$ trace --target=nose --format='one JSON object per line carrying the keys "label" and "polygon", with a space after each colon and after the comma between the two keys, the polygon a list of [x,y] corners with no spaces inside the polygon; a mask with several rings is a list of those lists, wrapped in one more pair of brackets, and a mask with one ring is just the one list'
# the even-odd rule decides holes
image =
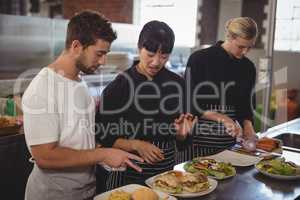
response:
{"label": "nose", "polygon": [[160,57],[157,53],[153,58],[152,63],[152,65],[156,65],[154,66],[159,65],[160,61]]}
{"label": "nose", "polygon": [[98,64],[100,65],[104,65],[106,62],[106,55],[102,55],[98,60]]}
{"label": "nose", "polygon": [[249,52],[250,48],[245,48],[242,50],[242,54],[245,55]]}

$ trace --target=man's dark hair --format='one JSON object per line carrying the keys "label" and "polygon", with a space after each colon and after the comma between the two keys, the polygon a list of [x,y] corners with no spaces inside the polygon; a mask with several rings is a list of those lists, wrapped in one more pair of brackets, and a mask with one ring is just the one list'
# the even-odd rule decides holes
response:
{"label": "man's dark hair", "polygon": [[95,43],[97,39],[101,39],[111,43],[117,38],[116,32],[112,29],[111,24],[101,13],[95,11],[91,11],[87,10],[89,11],[84,11],[78,14],[71,18],[68,24],[67,31],[67,33],[65,45],[66,49],[69,49],[71,45],[74,40],[78,40],[84,47],[95,44]]}
{"label": "man's dark hair", "polygon": [[139,36],[138,44],[138,48],[140,49],[144,48],[149,51],[153,52],[157,52],[160,49],[161,53],[165,53],[169,54],[171,53],[174,46],[175,36],[173,31],[166,23],[154,20],[149,22],[145,24]]}

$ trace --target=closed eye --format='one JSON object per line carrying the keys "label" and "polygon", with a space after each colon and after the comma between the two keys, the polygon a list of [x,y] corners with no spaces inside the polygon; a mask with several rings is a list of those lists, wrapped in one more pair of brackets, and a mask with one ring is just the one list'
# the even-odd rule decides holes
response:
{"label": "closed eye", "polygon": [[147,55],[150,57],[154,57],[156,55],[153,53],[148,53]]}
{"label": "closed eye", "polygon": [[243,49],[251,49],[253,47],[251,46],[238,46],[238,48]]}

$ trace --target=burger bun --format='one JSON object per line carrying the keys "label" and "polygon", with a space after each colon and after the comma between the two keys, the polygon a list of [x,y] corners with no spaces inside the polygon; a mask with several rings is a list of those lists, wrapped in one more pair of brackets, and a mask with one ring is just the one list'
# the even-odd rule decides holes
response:
{"label": "burger bun", "polygon": [[132,197],[131,195],[132,200],[159,200],[159,196],[152,190],[146,187],[145,187],[138,189],[132,193]]}

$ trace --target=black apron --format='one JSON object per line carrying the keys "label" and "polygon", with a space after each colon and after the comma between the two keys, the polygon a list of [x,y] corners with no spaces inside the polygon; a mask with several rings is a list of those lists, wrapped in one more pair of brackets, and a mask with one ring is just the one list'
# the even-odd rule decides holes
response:
{"label": "black apron", "polygon": [[135,163],[144,170],[140,173],[131,168],[127,168],[127,170],[123,172],[111,172],[107,181],[107,190],[110,190],[124,185],[131,184],[138,184],[145,185],[145,180],[151,177],[169,170],[172,170],[175,164],[175,141],[171,140],[173,141],[156,141],[152,142],[153,144],[162,150],[165,158],[163,161],[156,163],[153,165],[146,163],[142,163],[137,161],[133,163]]}
{"label": "black apron", "polygon": [[[201,157],[216,154],[234,145],[235,143],[235,139],[226,133],[225,128],[222,122],[210,121],[212,120],[199,119],[196,127],[193,133],[193,139],[192,144],[188,146],[185,150],[178,152],[176,156],[176,163],[180,163],[191,160],[196,157]],[[234,122],[236,119],[236,111],[234,106],[222,106],[209,105],[209,110],[223,114],[229,116]]]}

